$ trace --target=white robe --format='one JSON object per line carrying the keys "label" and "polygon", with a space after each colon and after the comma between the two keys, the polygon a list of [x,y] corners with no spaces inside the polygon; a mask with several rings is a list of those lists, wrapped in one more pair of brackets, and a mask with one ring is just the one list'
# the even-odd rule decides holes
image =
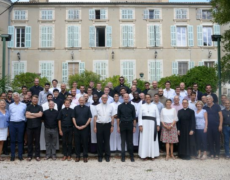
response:
{"label": "white robe", "polygon": [[[46,150],[46,146],[45,135],[45,126],[43,121],[41,125],[40,141],[40,150]],[[47,102],[42,105],[43,111],[47,110],[49,109],[48,102]],[[56,149],[59,150],[59,136],[57,136],[57,140]],[[56,110],[58,110],[56,102],[54,108]]]}
{"label": "white robe", "polygon": [[159,156],[159,150],[158,135],[157,133],[156,141],[154,141],[155,121],[151,120],[144,120],[143,121],[142,116],[148,116],[155,117],[156,119],[157,125],[160,126],[160,120],[159,111],[156,105],[152,103],[149,104],[145,103],[147,104],[142,104],[139,112],[139,116],[138,120],[139,122],[139,126],[142,126],[143,128],[143,132],[140,132],[140,137],[138,154],[141,158],[145,158],[148,157],[153,158]]}
{"label": "white robe", "polygon": [[96,134],[94,131],[94,117],[97,113],[96,110],[96,106],[98,105],[92,105],[91,103],[90,108],[90,109],[92,116],[90,124],[91,132],[91,143],[97,143],[97,139]]}
{"label": "white robe", "polygon": [[[134,146],[138,146],[139,142],[138,143],[139,139],[139,130],[138,121],[136,124],[136,130],[134,134],[133,135],[133,144]],[[136,112],[136,117],[138,117],[140,108],[142,104],[142,100],[138,103],[131,101],[131,104],[133,104],[135,108]]]}

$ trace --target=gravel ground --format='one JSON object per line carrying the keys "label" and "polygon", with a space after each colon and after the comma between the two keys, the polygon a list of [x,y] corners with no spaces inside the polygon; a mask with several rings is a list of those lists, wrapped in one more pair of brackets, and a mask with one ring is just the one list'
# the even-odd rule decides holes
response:
{"label": "gravel ground", "polygon": [[153,161],[149,160],[144,161],[136,157],[133,164],[127,157],[125,163],[122,163],[119,158],[112,157],[109,163],[106,162],[98,163],[96,158],[90,158],[88,163],[83,163],[82,159],[77,163],[73,160],[69,162],[68,161],[62,162],[60,158],[55,161],[42,159],[39,163],[33,159],[30,163],[25,160],[21,162],[17,160],[11,163],[8,159],[0,163],[0,173],[1,171],[0,179],[3,180],[18,179],[16,180],[27,179],[31,180],[36,179],[51,179],[84,180],[98,179],[103,180],[137,180],[135,179],[152,180],[154,179],[161,180],[175,179],[180,180],[198,180],[202,179],[213,180],[230,180],[230,160],[225,160],[224,158],[220,158],[220,160],[214,160],[210,159],[203,161],[194,159],[189,161],[179,159],[166,161],[163,157],[158,158]]}

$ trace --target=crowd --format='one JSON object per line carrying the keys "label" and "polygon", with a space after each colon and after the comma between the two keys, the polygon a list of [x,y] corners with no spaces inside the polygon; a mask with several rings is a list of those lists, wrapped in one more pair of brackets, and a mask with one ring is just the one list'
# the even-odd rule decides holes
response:
{"label": "crowd", "polygon": [[[102,85],[98,82],[95,89],[93,80],[90,82],[88,87],[81,85],[78,90],[77,82],[73,83],[70,91],[67,91],[66,84],[61,84],[59,89],[57,79],[52,80],[52,88],[48,82],[43,88],[39,84],[39,79],[34,79],[34,86],[29,89],[25,86],[22,86],[22,94],[10,90],[6,93],[2,93],[0,97],[0,154],[8,154],[8,141],[10,141],[11,162],[15,160],[15,146],[18,145],[18,159],[23,160],[24,145],[28,145],[27,160],[31,161],[34,156],[37,161],[40,161],[40,151],[46,150],[46,159],[56,159],[56,151],[59,150],[59,139],[61,138],[62,145],[63,161],[71,159],[74,150],[76,163],[80,161],[81,151],[83,154],[83,161],[88,163],[88,151],[98,154],[98,161],[102,162],[104,157],[106,163],[110,161],[111,152],[116,151],[121,151],[121,161],[125,162],[125,152],[127,149],[131,161],[134,162],[134,151],[137,151],[141,159],[153,159],[159,156],[161,148],[166,148],[166,161],[170,158],[175,159],[174,152],[174,148],[177,148],[179,158],[188,160],[195,155],[197,159],[206,160],[208,155],[212,158],[219,159],[220,153],[220,145],[221,139],[224,139],[224,144],[226,159],[229,159],[230,113],[230,102],[225,95],[221,95],[221,104],[218,104],[218,98],[212,91],[211,85],[206,85],[206,93],[199,92],[198,83],[194,83],[192,87],[185,89],[185,85],[182,81],[175,90],[170,87],[171,83],[167,81],[164,89],[158,87],[157,81],[153,81],[150,89],[150,82],[145,82],[145,88],[143,92],[137,86],[137,80],[133,80],[131,88],[125,86],[124,76],[119,78],[120,85],[113,88],[113,84],[109,83],[102,91]],[[5,159],[0,158],[1,161]]]}

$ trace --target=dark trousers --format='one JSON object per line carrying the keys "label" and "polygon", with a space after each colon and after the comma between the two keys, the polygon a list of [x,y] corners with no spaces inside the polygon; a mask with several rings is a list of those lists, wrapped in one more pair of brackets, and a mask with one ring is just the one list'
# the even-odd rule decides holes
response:
{"label": "dark trousers", "polygon": [[102,158],[103,156],[103,148],[105,151],[105,157],[110,157],[110,138],[111,126],[111,122],[105,124],[97,123],[96,122],[97,132],[97,145],[98,157]]}
{"label": "dark trousers", "polygon": [[218,126],[209,126],[208,129],[208,141],[210,153],[210,155],[215,155],[219,156],[220,152],[220,133],[218,129]]}
{"label": "dark trousers", "polygon": [[18,157],[20,158],[22,157],[23,149],[23,136],[24,134],[25,122],[23,121],[19,122],[10,122],[9,125],[10,138],[11,146],[11,157],[15,158],[15,148],[16,140],[17,138],[18,146]]}
{"label": "dark trousers", "polygon": [[38,157],[40,157],[40,139],[41,127],[36,127],[38,128],[30,128],[32,129],[27,128],[27,132],[28,144],[28,158],[32,158],[33,156],[33,143],[35,143],[35,155],[36,159]]}
{"label": "dark trousers", "polygon": [[125,142],[127,145],[127,149],[131,158],[135,157],[134,156],[133,151],[133,122],[122,122],[120,123],[120,127],[121,143],[121,156],[124,157],[125,157]]}
{"label": "dark trousers", "polygon": [[230,131],[230,127],[228,126],[223,126],[224,141],[225,155],[228,156],[229,156],[229,145]]}
{"label": "dark trousers", "polygon": [[5,142],[4,140],[3,147],[3,151],[2,149],[3,153],[4,154],[8,154],[9,152],[8,146],[9,142],[9,138],[8,136]]}
{"label": "dark trousers", "polygon": [[46,156],[49,157],[55,157],[56,155],[56,150],[57,138],[58,132],[57,128],[52,129],[46,128],[45,129],[45,134],[46,150]]}
{"label": "dark trousers", "polygon": [[63,134],[62,140],[62,144],[63,152],[64,156],[71,156],[72,152],[72,145],[73,127],[71,126],[69,127],[61,127]]}
{"label": "dark trousers", "polygon": [[86,158],[88,157],[88,146],[89,130],[89,126],[87,126],[87,127],[81,130],[79,130],[76,128],[74,128],[74,133],[75,149],[76,157],[79,158],[80,158],[81,148],[81,143],[83,147],[83,157]]}
{"label": "dark trousers", "polygon": [[206,132],[205,134],[203,129],[197,129],[195,130],[196,144],[197,150],[201,150],[203,153],[203,151],[207,151],[207,134]]}

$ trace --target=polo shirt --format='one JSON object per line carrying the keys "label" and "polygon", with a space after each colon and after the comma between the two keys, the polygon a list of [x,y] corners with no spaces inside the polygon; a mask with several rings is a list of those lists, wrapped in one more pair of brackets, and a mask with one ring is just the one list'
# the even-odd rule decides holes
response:
{"label": "polo shirt", "polygon": [[34,95],[39,95],[40,92],[44,90],[43,89],[41,86],[34,86],[30,88],[30,90],[33,96]]}
{"label": "polo shirt", "polygon": [[[36,117],[38,118],[31,118],[33,119],[27,118],[27,128],[31,129],[33,128],[37,128],[41,126],[41,122],[42,118],[40,117]],[[34,105],[32,104],[28,106],[26,110],[27,112],[34,113],[39,113],[40,111],[43,112],[43,110],[41,106],[39,105]]]}
{"label": "polo shirt", "polygon": [[89,119],[90,118],[92,118],[92,115],[89,107],[84,105],[82,106],[83,105],[79,105],[74,108],[72,117],[75,118],[76,124],[79,126],[85,125]]}
{"label": "polo shirt", "polygon": [[224,109],[223,111],[222,109],[223,119],[223,125],[230,125],[230,110],[228,110]]}
{"label": "polo shirt", "polygon": [[211,107],[205,106],[202,108],[205,109],[207,111],[208,121],[208,126],[219,126],[219,119],[220,121],[219,113],[221,110],[219,105],[214,103]]}
{"label": "polo shirt", "polygon": [[65,108],[63,109],[59,112],[58,119],[60,122],[61,120],[61,126],[64,127],[69,127],[73,126],[72,118],[73,110],[74,109],[68,108],[69,109]]}
{"label": "polo shirt", "polygon": [[53,129],[54,129],[58,127],[58,111],[54,109],[47,109],[49,110],[45,110],[43,113],[44,124],[46,128]]}

